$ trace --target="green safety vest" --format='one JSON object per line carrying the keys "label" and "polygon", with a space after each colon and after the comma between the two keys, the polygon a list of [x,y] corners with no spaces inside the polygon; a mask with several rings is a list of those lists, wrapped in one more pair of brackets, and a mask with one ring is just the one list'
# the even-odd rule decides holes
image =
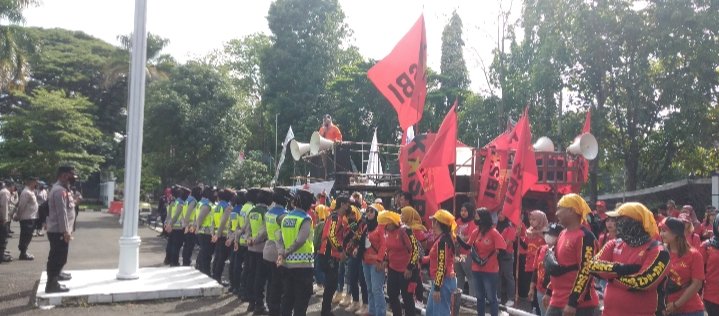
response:
{"label": "green safety vest", "polygon": [[[252,203],[247,202],[243,205],[241,210],[240,212],[240,216],[237,217],[238,223],[238,227],[242,228],[243,226],[244,228],[247,219],[248,213],[252,210],[253,206]],[[239,244],[242,245],[246,245],[247,241],[245,237],[240,237],[239,240]]]}
{"label": "green safety vest", "polygon": [[198,217],[200,211],[203,206],[208,206],[210,210],[210,214],[209,212],[201,224],[200,228],[210,228],[213,220],[212,207],[211,203],[208,202],[207,204],[199,203],[198,201],[197,207],[197,211]]}
{"label": "green safety vest", "polygon": [[251,236],[254,240],[259,234],[260,228],[264,225],[263,218],[262,214],[258,212],[250,212],[248,216],[249,218],[250,225],[251,231]]}
{"label": "green safety vest", "polygon": [[224,209],[219,203],[215,205],[214,210],[212,213],[212,217],[214,224],[214,229],[216,234],[219,234],[219,228],[221,220],[222,215],[224,211]]}
{"label": "green safety vest", "polygon": [[[283,242],[285,249],[289,248],[296,240],[302,224],[306,220],[311,220],[309,216],[306,215],[303,217],[290,213],[283,218],[281,227],[281,231]],[[314,247],[312,238],[309,237],[299,249],[293,253],[288,255],[285,260],[288,264],[314,264]],[[309,236],[313,236],[312,231]]]}
{"label": "green safety vest", "polygon": [[[181,218],[185,218],[185,217],[187,214],[189,206],[190,202],[185,202],[182,209]],[[190,217],[190,222],[194,222],[196,218],[197,214],[196,210],[197,210],[197,207],[194,208],[196,209],[191,210],[189,210],[191,212]],[[196,200],[195,201],[196,205],[195,206],[200,202]]]}
{"label": "green safety vest", "polygon": [[265,224],[268,237],[268,240],[273,242],[277,240],[277,238],[275,234],[280,228],[280,226],[277,222],[277,215],[272,213],[268,211],[265,215]]}
{"label": "green safety vest", "polygon": [[[183,210],[177,209],[180,207],[180,203],[176,200],[171,205],[170,211],[171,209],[172,218],[174,218],[177,213],[177,212],[181,212]],[[178,217],[178,219],[173,226],[173,228],[182,228],[182,226],[181,217]],[[183,202],[183,206],[184,208],[184,204]]]}

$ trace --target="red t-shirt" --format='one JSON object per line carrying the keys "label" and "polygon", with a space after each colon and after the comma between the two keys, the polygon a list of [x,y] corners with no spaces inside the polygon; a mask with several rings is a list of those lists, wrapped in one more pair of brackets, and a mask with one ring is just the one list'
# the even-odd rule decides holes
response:
{"label": "red t-shirt", "polygon": [[[463,222],[461,219],[457,219],[456,222],[457,226],[456,231],[457,238],[461,238],[463,241],[468,242],[472,234],[476,228],[476,224],[471,219],[467,222]],[[469,255],[470,251],[461,247],[459,247],[458,251],[460,255]]]}
{"label": "red t-shirt", "polygon": [[549,245],[543,245],[537,250],[535,264],[534,268],[536,272],[537,277],[536,282],[536,286],[537,292],[544,293],[546,292],[546,288],[543,281],[545,277],[546,273],[544,265],[544,260]]}
{"label": "red t-shirt", "polygon": [[699,235],[693,232],[690,238],[687,238],[689,243],[691,247],[696,249],[700,248],[702,241],[701,243],[701,239]]}
{"label": "red t-shirt", "polygon": [[371,232],[369,232],[366,238],[367,242],[363,245],[366,249],[363,256],[363,262],[369,264],[374,264],[378,262],[382,262],[384,258],[384,253],[382,256],[378,256],[379,251],[382,247],[384,242],[384,232],[380,225]]}
{"label": "red t-shirt", "polygon": [[598,241],[599,246],[602,247],[608,243],[608,242],[613,240],[616,239],[616,234],[611,234],[607,232],[603,232],[605,233],[601,233],[601,234]]}
{"label": "red t-shirt", "polygon": [[719,249],[712,247],[706,241],[699,249],[703,256],[705,267],[705,279],[703,295],[705,300],[719,305]]}
{"label": "red t-shirt", "polygon": [[419,252],[418,240],[412,234],[411,238],[407,233],[407,227],[404,226],[389,232],[385,230],[385,239],[379,251],[380,254],[386,253],[389,268],[395,271],[404,273],[410,267],[414,268],[421,258]]}
{"label": "red t-shirt", "polygon": [[514,252],[514,242],[517,236],[517,228],[510,224],[511,225],[507,227],[502,231],[501,235],[504,239],[506,244],[506,250],[508,254],[513,254]]}
{"label": "red t-shirt", "polygon": [[543,235],[532,234],[534,235],[523,237],[523,241],[527,246],[526,250],[527,254],[526,253],[525,272],[532,272],[535,270],[536,264],[535,262],[537,258],[538,251],[540,247],[546,244]]}
{"label": "red t-shirt", "polygon": [[482,235],[479,229],[476,229],[472,235],[468,244],[476,248],[478,255],[482,258],[486,258],[489,256],[488,260],[484,266],[481,266],[473,261],[470,255],[466,260],[472,260],[472,270],[476,272],[492,272],[496,273],[499,272],[499,266],[497,258],[498,252],[501,248],[506,250],[507,246],[503,237],[496,229],[491,228],[486,234]]}
{"label": "red t-shirt", "polygon": [[[527,235],[527,230],[523,223],[517,231],[519,241],[523,241],[526,239]],[[528,251],[528,249],[524,247],[520,245],[522,244],[518,245],[518,254],[527,256],[526,255]]]}
{"label": "red t-shirt", "polygon": [[454,270],[454,244],[452,238],[444,233],[434,243],[429,253],[429,265],[430,277],[434,285],[435,292],[440,290],[446,277],[455,277]]}
{"label": "red t-shirt", "polygon": [[[668,272],[667,274],[668,278],[681,287],[685,287],[689,285],[693,279],[701,280],[705,280],[704,265],[704,260],[700,252],[694,248],[689,248],[691,249],[680,258],[677,253],[671,253]],[[704,305],[698,293],[696,293],[683,305],[677,309],[676,313],[686,313],[704,311]],[[679,299],[686,289],[684,289],[668,295],[667,302],[673,302]]]}
{"label": "red t-shirt", "polygon": [[582,227],[582,228],[569,231],[565,230],[560,233],[555,250],[558,263],[562,266],[570,266],[577,265],[579,269],[562,274],[564,275],[550,277],[550,287],[552,294],[549,305],[552,307],[563,308],[568,305],[578,308],[598,307],[598,297],[593,284],[593,279],[589,274],[589,265],[596,251],[596,239],[589,229]]}
{"label": "red t-shirt", "polygon": [[[659,294],[669,260],[669,255],[660,243],[653,241],[639,247],[632,247],[618,239],[612,239],[604,246],[593,260],[590,269],[594,273],[607,280],[612,280],[607,285],[604,295],[604,307],[603,316],[620,316],[627,315],[627,311],[631,310],[631,315],[648,316],[654,316],[659,307]],[[625,264],[634,264],[642,266],[636,274],[624,276],[619,276],[612,271],[614,263]]]}

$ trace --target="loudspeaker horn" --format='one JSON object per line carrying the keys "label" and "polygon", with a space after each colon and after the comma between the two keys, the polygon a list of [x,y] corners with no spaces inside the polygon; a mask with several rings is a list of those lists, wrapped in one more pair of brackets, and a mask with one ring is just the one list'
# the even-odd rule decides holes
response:
{"label": "loudspeaker horn", "polygon": [[334,142],[323,137],[317,131],[312,134],[310,142],[310,154],[315,155],[322,151],[332,148]]}
{"label": "loudspeaker horn", "polygon": [[552,140],[549,138],[545,136],[539,138],[533,146],[535,152],[553,152],[555,151],[555,147]]}
{"label": "loudspeaker horn", "polygon": [[293,139],[290,143],[290,147],[291,153],[295,161],[297,161],[301,159],[301,157],[308,153],[310,150],[310,144],[308,143],[302,143],[297,141]]}
{"label": "loudspeaker horn", "polygon": [[585,159],[590,160],[595,159],[598,153],[598,144],[596,138],[590,133],[585,133],[576,137],[571,145],[567,148],[567,152],[577,155],[582,155]]}

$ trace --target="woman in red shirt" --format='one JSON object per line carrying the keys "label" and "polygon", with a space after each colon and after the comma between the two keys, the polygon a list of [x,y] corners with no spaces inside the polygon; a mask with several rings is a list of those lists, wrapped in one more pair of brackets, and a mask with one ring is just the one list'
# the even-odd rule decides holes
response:
{"label": "woman in red shirt", "polygon": [[455,240],[456,222],[454,216],[446,210],[438,210],[432,217],[433,231],[436,238],[430,250],[429,255],[425,257],[423,261],[429,264],[431,283],[430,297],[426,308],[426,315],[450,315],[451,311],[451,295],[457,288],[457,282],[454,271]]}
{"label": "woman in red shirt", "polygon": [[702,256],[697,249],[690,246],[685,236],[685,224],[680,220],[673,218],[668,218],[665,223],[661,228],[661,235],[670,253],[670,258],[667,275],[668,279],[666,291],[668,296],[664,315],[699,316],[704,316],[704,306],[698,292],[701,287],[705,277],[704,270],[704,261]]}
{"label": "woman in red shirt", "polygon": [[[387,277],[387,293],[390,305],[393,315],[402,315],[404,308],[404,315],[413,316],[416,314],[413,294],[414,292],[410,286],[410,282],[414,274],[418,273],[417,268],[421,256],[419,252],[419,243],[412,233],[412,231],[409,227],[401,225],[400,215],[390,211],[386,211],[378,216],[378,224],[384,228],[385,236],[384,242],[378,253],[381,254],[386,254],[383,265],[388,268]],[[402,304],[400,304],[400,293],[402,298]]]}
{"label": "woman in red shirt", "polygon": [[[520,240],[520,250],[525,248],[526,254],[525,264],[523,268],[524,272],[529,275],[529,281],[531,284],[531,277],[535,270],[536,264],[536,256],[538,253],[539,248],[545,244],[544,234],[548,228],[548,221],[545,213],[539,210],[535,210],[529,213],[529,227],[524,235]],[[538,302],[533,295],[528,297],[534,308],[539,308]],[[520,293],[520,297],[524,295],[524,293]]]}
{"label": "woman in red shirt", "polygon": [[678,216],[679,220],[684,223],[685,227],[685,237],[689,244],[693,248],[699,248],[701,244],[701,239],[699,235],[695,231],[696,225],[694,225],[690,215],[687,213],[683,213]]}
{"label": "woman in red shirt", "polygon": [[[544,234],[545,244],[540,247],[537,251],[535,259],[535,266],[530,285],[529,297],[536,297],[538,302],[542,302],[546,292],[549,281],[549,276],[546,272],[544,266],[544,262],[547,251],[555,247],[557,239],[564,227],[558,223],[549,224],[548,230]],[[541,316],[546,315],[546,309],[543,304],[539,304],[538,308]]]}
{"label": "woman in red shirt", "polygon": [[476,287],[477,311],[478,315],[485,315],[485,302],[489,300],[490,310],[490,315],[497,316],[499,312],[498,307],[497,293],[499,281],[499,265],[497,256],[500,251],[506,251],[507,245],[503,237],[493,226],[492,217],[489,211],[485,208],[481,208],[476,211],[479,218],[478,227],[471,236],[468,243],[465,243],[459,239],[457,241],[463,248],[471,250],[468,260],[472,260],[472,269],[475,280]]}
{"label": "woman in red shirt", "polygon": [[705,270],[705,281],[703,294],[704,298],[704,303],[706,310],[709,315],[719,315],[719,217],[715,217],[712,223],[712,230],[713,235],[709,240],[705,241],[699,249],[704,258]]}
{"label": "woman in red shirt", "polygon": [[368,296],[367,308],[358,312],[358,314],[364,315],[368,313],[374,316],[384,316],[386,312],[386,303],[384,296],[385,275],[381,265],[384,256],[378,253],[384,242],[384,232],[378,228],[378,211],[376,205],[371,205],[366,208],[363,234],[359,243],[358,256],[363,259],[363,271],[367,286]]}
{"label": "woman in red shirt", "polygon": [[[472,296],[476,296],[476,288],[475,286],[471,268],[471,260],[461,260],[461,258],[465,258],[469,255],[470,251],[459,246],[458,252],[459,256],[457,256],[454,265],[454,270],[457,275],[457,279],[458,287],[464,291],[465,281],[469,282],[469,294]],[[464,242],[468,242],[469,238],[476,228],[475,219],[475,214],[474,205],[468,202],[462,205],[459,215],[456,221],[457,228],[456,233],[458,239],[462,239]]]}
{"label": "woman in red shirt", "polygon": [[717,214],[712,209],[708,208],[707,209],[703,223],[702,222],[700,231],[703,232],[700,234],[701,240],[704,240],[711,239],[713,235],[713,224],[717,216]]}

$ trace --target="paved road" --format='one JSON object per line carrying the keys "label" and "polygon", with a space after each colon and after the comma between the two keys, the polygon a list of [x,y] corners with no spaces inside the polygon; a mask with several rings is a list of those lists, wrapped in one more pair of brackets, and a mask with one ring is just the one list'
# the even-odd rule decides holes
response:
{"label": "paved road", "polygon": [[[58,307],[46,312],[34,307],[33,303],[41,272],[45,270],[49,245],[46,237],[35,237],[31,243],[29,252],[35,255],[35,261],[16,261],[0,264],[0,315],[154,315],[161,314],[194,315],[249,315],[244,312],[248,304],[240,304],[234,296],[229,295],[213,298],[185,299],[104,305]],[[116,269],[119,251],[118,240],[121,234],[121,227],[116,216],[104,213],[84,212],[79,216],[75,238],[71,244],[67,270],[86,269]],[[157,232],[142,226],[139,231],[142,242],[140,253],[140,266],[145,267],[161,267],[164,256],[165,239],[157,237]],[[19,256],[17,250],[19,230],[18,224],[13,222],[14,237],[9,240],[8,249],[12,251],[13,257]],[[308,313],[311,315],[319,315],[321,297],[313,296]],[[335,311],[338,316],[351,314],[341,311]]]}

